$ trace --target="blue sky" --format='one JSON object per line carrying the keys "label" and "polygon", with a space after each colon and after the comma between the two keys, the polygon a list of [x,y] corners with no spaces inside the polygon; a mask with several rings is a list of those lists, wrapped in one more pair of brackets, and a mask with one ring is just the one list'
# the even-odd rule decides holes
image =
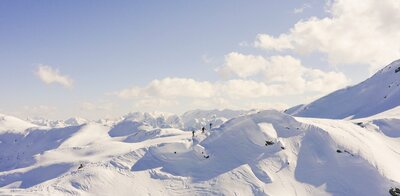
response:
{"label": "blue sky", "polygon": [[[327,10],[336,8],[327,2],[314,0],[294,1],[261,0],[249,1],[42,1],[13,1],[0,1],[0,89],[2,96],[0,107],[0,112],[25,118],[29,116],[42,116],[47,118],[58,119],[70,116],[82,116],[91,119],[121,115],[130,111],[155,111],[180,112],[191,109],[228,108],[275,107],[284,107],[305,102],[326,92],[317,87],[312,92],[296,89],[286,94],[262,93],[256,96],[235,97],[235,93],[223,92],[229,87],[233,91],[238,88],[245,88],[242,82],[255,81],[262,84],[261,88],[268,89],[276,83],[292,83],[286,79],[270,79],[277,78],[276,72],[285,71],[271,62],[285,62],[291,58],[273,61],[274,56],[289,56],[301,62],[300,69],[305,70],[303,78],[307,82],[309,77],[319,77],[324,79],[331,77],[312,70],[317,69],[324,73],[333,72],[344,76],[341,84],[328,88],[331,90],[360,81],[368,76],[371,65],[360,60],[338,61],[330,57],[341,58],[328,49],[310,48],[311,52],[302,53],[303,48],[297,48],[296,40],[291,40],[296,47],[290,46],[282,50],[260,40],[256,35],[263,34],[276,38],[283,34],[291,34],[290,30],[300,21],[306,21],[313,17],[320,19],[326,17],[335,19]],[[69,88],[57,81],[46,83],[38,73],[40,66],[46,66],[63,77],[68,77],[73,83]],[[154,88],[189,86],[189,83],[195,85],[190,92],[174,93],[155,92]],[[209,96],[188,96],[194,87],[203,88],[202,82],[206,82],[212,92],[204,92]],[[240,71],[252,66],[260,62],[260,69],[250,70],[251,74],[244,74]],[[234,88],[231,84],[231,80],[240,80],[240,84],[236,81]],[[298,35],[293,32],[292,39],[297,39]],[[152,85],[155,79],[161,82]],[[266,70],[265,74],[255,74]],[[131,88],[136,89],[133,94]],[[258,92],[258,88],[251,92]]]}

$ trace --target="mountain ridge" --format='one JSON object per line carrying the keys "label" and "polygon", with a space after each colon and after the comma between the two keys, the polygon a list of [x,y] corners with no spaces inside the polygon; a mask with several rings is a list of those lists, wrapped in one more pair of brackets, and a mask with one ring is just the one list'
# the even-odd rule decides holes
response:
{"label": "mountain ridge", "polygon": [[366,80],[356,85],[337,90],[308,104],[291,108],[286,111],[287,113],[295,116],[304,117],[324,118],[333,119],[356,118],[362,118],[374,115],[393,108],[400,105],[400,60],[396,60],[385,67]]}

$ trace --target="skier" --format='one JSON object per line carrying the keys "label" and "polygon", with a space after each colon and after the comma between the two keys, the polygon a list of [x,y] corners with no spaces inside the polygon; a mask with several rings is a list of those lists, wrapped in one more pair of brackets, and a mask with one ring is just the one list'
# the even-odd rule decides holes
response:
{"label": "skier", "polygon": [[210,131],[212,128],[212,123],[210,123],[209,125],[210,127]]}
{"label": "skier", "polygon": [[205,127],[202,127],[202,133],[206,132],[205,131]]}
{"label": "skier", "polygon": [[83,164],[80,164],[79,168],[78,166],[78,170],[83,168],[84,167]]}
{"label": "skier", "polygon": [[195,135],[195,131],[193,129],[192,133],[192,137],[196,136]]}

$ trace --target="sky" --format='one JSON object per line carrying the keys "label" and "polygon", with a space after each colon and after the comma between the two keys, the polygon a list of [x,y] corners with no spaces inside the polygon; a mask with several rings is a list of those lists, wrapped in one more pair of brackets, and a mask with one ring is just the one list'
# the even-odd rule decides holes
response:
{"label": "sky", "polygon": [[298,104],[307,103],[335,90],[361,82],[379,69],[400,57],[400,2],[396,0],[301,0],[201,1],[174,0],[170,1],[80,1],[74,0],[64,1],[2,0],[0,4],[0,113],[17,116],[21,118],[40,117],[51,119],[63,119],[73,116],[95,119],[120,116],[132,111],[154,111],[180,113],[194,109],[284,109]]}

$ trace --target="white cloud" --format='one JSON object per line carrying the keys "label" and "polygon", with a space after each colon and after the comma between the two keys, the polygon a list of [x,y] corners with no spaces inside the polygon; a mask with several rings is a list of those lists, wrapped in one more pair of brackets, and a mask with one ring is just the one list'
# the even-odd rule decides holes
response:
{"label": "white cloud", "polygon": [[147,98],[139,100],[134,104],[135,108],[139,108],[143,110],[151,110],[153,111],[160,110],[160,108],[172,108],[176,107],[179,103],[175,100],[166,99],[158,98]]}
{"label": "white cloud", "polygon": [[293,12],[294,14],[298,14],[303,13],[305,9],[310,8],[311,8],[311,5],[306,3],[304,4],[300,7],[294,9]]}
{"label": "white cloud", "polygon": [[125,89],[115,93],[114,94],[121,98],[126,99],[149,98],[201,98],[221,98],[225,97],[236,98],[255,98],[272,96],[276,96],[288,93],[287,91],[281,91],[281,85],[268,85],[263,82],[252,80],[236,79],[211,83],[212,82],[203,82],[185,78],[166,78],[161,80],[155,80],[145,87],[136,87]]}
{"label": "white cloud", "polygon": [[307,67],[306,69],[302,64],[300,60],[296,59],[291,56],[288,55],[284,56],[271,56],[267,61],[266,59],[267,64],[265,64],[265,72],[263,73],[265,77],[268,82],[291,82],[293,81],[298,82],[298,80],[302,80],[302,78],[303,72],[307,71]]}
{"label": "white cloud", "polygon": [[255,46],[261,48],[269,50],[275,50],[280,51],[288,49],[294,49],[294,45],[293,47],[291,40],[291,37],[285,34],[283,34],[278,37],[274,37],[270,35],[266,34],[258,34],[257,37],[255,44]]}
{"label": "white cloud", "polygon": [[235,109],[236,107],[231,101],[221,97],[213,97],[211,98],[199,99],[195,99],[190,102],[191,109],[196,109],[200,108],[207,109],[225,109],[229,108],[231,109]]}
{"label": "white cloud", "polygon": [[179,110],[184,111],[196,108],[217,108],[248,109],[252,108],[265,109],[273,108],[278,109],[283,109],[288,107],[285,103],[273,102],[267,102],[268,98],[278,98],[291,95],[296,96],[318,95],[341,88],[349,84],[350,80],[342,73],[333,71],[327,72],[317,69],[305,67],[300,60],[288,55],[281,56],[281,55],[266,57],[258,55],[248,55],[235,52],[225,55],[223,65],[216,70],[220,75],[231,78],[226,80],[212,82],[206,81],[200,81],[189,78],[179,78],[169,77],[162,79],[153,80],[144,86],[136,86],[113,93],[121,98],[127,99],[135,103],[135,108],[141,110],[160,110],[173,111]]}
{"label": "white cloud", "polygon": [[260,82],[252,80],[234,79],[235,80],[228,80],[228,81],[215,84],[216,88],[218,89],[219,95],[220,96],[227,96],[233,98],[255,98],[273,96],[277,96],[288,93],[283,91],[279,91],[279,85],[268,85],[262,82]]}
{"label": "white cloud", "polygon": [[[219,98],[225,100],[250,99],[272,97],[290,95],[297,95],[305,93],[316,93],[327,92],[335,90],[349,84],[349,81],[343,73],[335,72],[324,72],[320,70],[307,68],[303,66],[299,60],[289,56],[273,56],[267,59],[261,56],[247,55],[236,53],[231,53],[224,58],[226,62],[221,69],[235,74],[240,79],[232,79],[224,81],[208,82],[185,78],[166,78],[159,80],[154,80],[144,87],[137,87],[137,86],[114,93],[121,98],[129,99],[148,98],[165,98],[169,99],[174,98]],[[256,76],[264,79],[260,81],[251,78]]]}
{"label": "white cloud", "polygon": [[312,17],[306,20],[302,20],[297,23],[287,32],[276,37],[266,34],[257,35],[255,46],[269,50],[293,50],[298,53],[305,54],[315,52],[321,52],[327,54],[329,62],[333,64],[366,64],[370,65],[370,72],[376,71],[379,67],[387,64],[400,57],[400,35],[399,31],[400,27],[400,4],[398,0],[335,0],[328,5],[329,17],[321,18]]}
{"label": "white cloud", "polygon": [[343,87],[348,84],[350,83],[350,82],[343,73],[333,72],[322,72],[321,70],[313,69],[309,69],[309,70],[305,72],[305,77],[307,78],[305,86],[311,91],[319,93],[326,93],[330,92],[335,89],[338,89],[339,87]]}
{"label": "white cloud", "polygon": [[324,72],[320,70],[308,68],[302,65],[301,61],[290,56],[272,56],[268,58],[265,58],[261,56],[247,55],[236,53],[231,53],[225,57],[225,64],[218,70],[227,74],[234,75],[243,78],[248,78],[258,76],[263,76],[263,82],[257,82],[253,80],[231,80],[224,83],[222,89],[232,96],[252,97],[271,96],[288,95],[299,94],[307,92],[329,92],[348,85],[350,81],[343,73],[337,72]]}
{"label": "white cloud", "polygon": [[259,56],[248,55],[244,55],[236,52],[232,52],[225,56],[225,62],[224,66],[217,70],[221,76],[226,77],[230,75],[234,74],[242,78],[245,78],[256,74],[263,70],[265,66],[266,62],[266,61],[263,57]]}
{"label": "white cloud", "polygon": [[204,82],[196,81],[192,79],[184,78],[168,78],[170,77],[159,80],[154,80],[145,87],[135,87],[117,92],[117,95],[122,98],[145,97],[189,97],[200,98],[211,97],[215,93],[213,84],[209,82]]}
{"label": "white cloud", "polygon": [[[275,102],[281,99],[287,101],[292,99],[292,102],[297,104],[303,100],[293,101],[293,96],[302,97],[306,97],[312,95],[318,95],[342,88],[350,83],[349,79],[342,73],[333,71],[327,72],[317,69],[305,67],[300,60],[288,55],[282,56],[278,55],[274,56],[266,57],[258,55],[248,55],[236,52],[232,52],[225,56],[223,65],[216,70],[221,75],[229,77],[230,79],[211,82],[212,81],[200,81],[189,78],[168,77],[163,79],[156,79],[143,86],[135,86],[112,93],[120,98],[126,99],[128,102],[133,103],[134,110],[145,111],[156,111],[181,112],[196,108],[211,109],[215,108],[222,109],[226,108],[235,109],[283,109],[288,107],[287,103]],[[274,100],[269,103],[268,100]]]}
{"label": "white cloud", "polygon": [[192,104],[202,106],[207,106],[212,105],[217,108],[226,107],[233,107],[241,105],[246,107],[250,106],[249,103],[259,103],[253,99],[262,99],[270,97],[275,97],[293,95],[301,95],[305,93],[326,93],[348,85],[349,81],[343,73],[337,72],[324,72],[320,70],[308,68],[302,65],[301,61],[290,56],[274,56],[267,58],[261,56],[247,55],[235,52],[225,56],[225,62],[219,71],[223,70],[234,76],[239,78],[222,81],[211,82],[199,81],[187,78],[166,78],[159,80],[154,80],[144,87],[137,86],[114,93],[121,98],[135,100],[135,107],[140,108],[149,108],[153,107],[165,108],[169,105],[180,105],[170,100],[185,102],[183,101],[192,100]]}
{"label": "white cloud", "polygon": [[68,76],[60,74],[58,70],[46,65],[39,65],[35,73],[43,82],[47,84],[58,83],[64,86],[69,88],[72,87],[73,83],[73,80]]}

